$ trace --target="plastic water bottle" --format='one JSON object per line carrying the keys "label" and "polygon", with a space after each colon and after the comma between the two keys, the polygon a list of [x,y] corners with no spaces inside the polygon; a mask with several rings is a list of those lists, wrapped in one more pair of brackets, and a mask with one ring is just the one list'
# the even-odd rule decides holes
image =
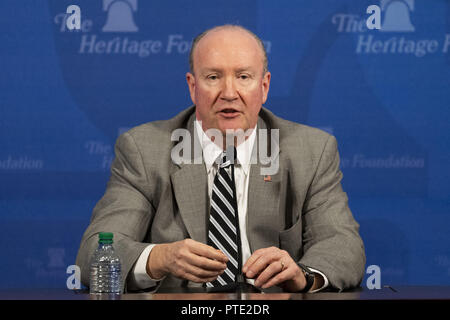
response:
{"label": "plastic water bottle", "polygon": [[113,246],[113,233],[102,232],[99,235],[98,247],[91,258],[90,269],[90,294],[122,294],[121,275],[121,264],[119,256],[115,252]]}

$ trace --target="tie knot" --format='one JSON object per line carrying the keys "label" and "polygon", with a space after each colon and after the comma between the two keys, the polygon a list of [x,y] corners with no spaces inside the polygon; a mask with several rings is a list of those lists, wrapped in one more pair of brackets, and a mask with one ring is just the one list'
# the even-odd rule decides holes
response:
{"label": "tie knot", "polygon": [[227,150],[222,153],[220,157],[221,160],[219,164],[220,168],[226,168],[233,164],[235,164],[236,156],[236,149],[233,147],[228,147]]}

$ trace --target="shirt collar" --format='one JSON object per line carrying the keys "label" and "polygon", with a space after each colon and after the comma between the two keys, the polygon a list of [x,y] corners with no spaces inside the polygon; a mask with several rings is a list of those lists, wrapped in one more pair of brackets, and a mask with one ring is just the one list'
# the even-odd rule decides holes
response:
{"label": "shirt collar", "polygon": [[[201,144],[203,152],[203,159],[205,163],[208,174],[209,174],[214,164],[216,159],[222,154],[223,150],[220,148],[213,142],[210,139],[203,130],[203,129],[199,121],[195,120],[195,124],[198,138]],[[257,124],[252,131],[249,137],[242,143],[236,147],[237,159],[237,164],[241,166],[246,176],[249,174],[251,156],[254,144],[256,138]]]}

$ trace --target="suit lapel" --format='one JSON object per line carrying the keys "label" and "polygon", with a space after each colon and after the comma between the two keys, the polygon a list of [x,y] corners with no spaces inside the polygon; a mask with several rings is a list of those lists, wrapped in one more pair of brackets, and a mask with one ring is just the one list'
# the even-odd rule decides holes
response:
{"label": "suit lapel", "polygon": [[[208,203],[207,180],[206,169],[203,161],[199,161],[198,157],[202,157],[201,148],[194,125],[195,113],[193,113],[189,119],[187,125],[191,140],[191,155],[183,158],[182,163],[175,165],[177,168],[171,175],[171,180],[178,209],[189,234],[191,238],[202,243],[206,243],[206,226],[208,215]],[[195,154],[194,150],[199,150],[201,154]]]}
{"label": "suit lapel", "polygon": [[277,245],[279,241],[278,236],[278,232],[281,221],[279,212],[280,206],[282,175],[280,169],[276,175],[270,176],[270,181],[266,180],[269,179],[260,173],[261,165],[256,164],[251,166],[250,175],[248,195],[247,222],[247,233],[249,240],[250,248],[252,252],[261,248]]}
{"label": "suit lapel", "polygon": [[179,211],[187,229],[192,239],[206,244],[206,222],[208,209],[207,206],[207,178],[204,164],[187,164],[170,176],[174,190],[175,196]]}
{"label": "suit lapel", "polygon": [[[247,219],[247,233],[251,251],[253,252],[258,249],[274,245],[278,245],[279,239],[278,231],[281,222],[280,217],[280,204],[282,185],[284,178],[284,170],[280,166],[276,174],[269,176],[265,176],[260,172],[263,167],[259,161],[258,154],[261,143],[258,134],[253,149],[253,159],[250,171],[248,196]],[[269,129],[263,120],[259,117],[258,124],[258,129],[267,129],[270,135]]]}

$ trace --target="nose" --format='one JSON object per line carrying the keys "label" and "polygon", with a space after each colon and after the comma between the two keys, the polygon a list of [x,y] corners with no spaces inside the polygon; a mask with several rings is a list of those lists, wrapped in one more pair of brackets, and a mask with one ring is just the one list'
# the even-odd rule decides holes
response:
{"label": "nose", "polygon": [[233,78],[234,77],[226,77],[223,82],[223,86],[220,98],[223,100],[229,101],[233,101],[239,98],[237,91],[235,82]]}

